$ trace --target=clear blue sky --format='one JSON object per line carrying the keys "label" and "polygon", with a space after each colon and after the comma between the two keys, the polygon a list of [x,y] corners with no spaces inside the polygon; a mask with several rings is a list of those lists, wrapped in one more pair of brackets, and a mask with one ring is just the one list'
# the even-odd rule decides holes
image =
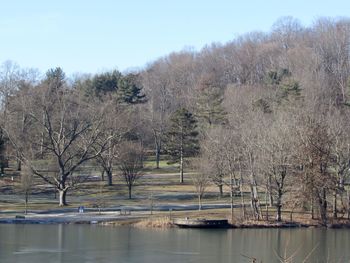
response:
{"label": "clear blue sky", "polygon": [[226,43],[241,34],[253,31],[268,31],[276,20],[283,16],[292,16],[300,20],[303,25],[309,26],[319,17],[350,16],[350,0],[335,0],[331,1],[317,0],[212,0],[83,0],[0,0],[0,63],[6,60],[12,60],[24,67],[32,67],[37,68],[43,72],[52,67],[61,66],[66,73],[71,74],[75,72],[88,73],[94,73],[112,69],[118,69],[122,71],[135,67],[142,67],[147,63],[174,51],[178,51],[186,47],[192,47],[196,50],[200,50],[204,45],[214,42]]}

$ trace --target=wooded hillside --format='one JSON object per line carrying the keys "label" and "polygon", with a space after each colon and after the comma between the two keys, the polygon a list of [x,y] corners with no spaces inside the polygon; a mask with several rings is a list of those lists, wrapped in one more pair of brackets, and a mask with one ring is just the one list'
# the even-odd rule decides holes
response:
{"label": "wooded hillside", "polygon": [[[349,174],[350,160],[350,20],[345,18],[337,19],[321,18],[310,27],[304,27],[293,18],[287,17],[277,21],[269,33],[253,32],[240,36],[225,44],[214,43],[197,52],[189,50],[170,54],[150,63],[144,68],[136,72],[123,73],[115,71],[92,75],[81,75],[69,80],[61,68],[50,69],[42,78],[35,70],[23,69],[11,62],[3,62],[0,71],[1,105],[0,161],[3,170],[8,160],[29,166],[34,174],[57,188],[61,196],[60,205],[66,205],[65,194],[83,179],[73,176],[75,170],[85,162],[96,159],[112,182],[112,172],[120,163],[124,163],[122,149],[131,151],[132,147],[124,147],[126,143],[135,145],[133,154],[138,154],[140,159],[146,154],[154,154],[158,167],[161,155],[167,155],[169,160],[180,164],[180,174],[199,158],[202,164],[198,172],[202,174],[206,172],[221,193],[223,185],[228,185],[239,193],[245,185],[251,192],[251,204],[255,218],[261,217],[260,201],[263,189],[272,205],[277,207],[279,221],[283,207],[317,210],[323,223],[327,222],[331,209],[335,218],[339,211],[350,214]],[[48,167],[56,172],[50,174],[42,173]]]}

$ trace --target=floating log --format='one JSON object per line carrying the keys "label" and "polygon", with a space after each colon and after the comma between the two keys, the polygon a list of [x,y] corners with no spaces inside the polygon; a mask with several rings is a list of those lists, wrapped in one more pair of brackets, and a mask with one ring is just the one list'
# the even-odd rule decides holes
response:
{"label": "floating log", "polygon": [[227,219],[214,220],[212,219],[193,219],[185,218],[183,219],[175,219],[173,220],[173,224],[179,227],[186,228],[226,228],[230,227],[230,226]]}

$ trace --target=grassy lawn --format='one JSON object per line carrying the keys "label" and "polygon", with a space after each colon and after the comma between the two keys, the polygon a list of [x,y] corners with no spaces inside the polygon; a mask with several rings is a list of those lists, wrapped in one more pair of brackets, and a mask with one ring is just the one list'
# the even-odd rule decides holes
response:
{"label": "grassy lawn", "polygon": [[171,173],[178,172],[179,169],[179,165],[177,164],[170,164],[165,160],[161,160],[159,163],[159,169],[156,169],[156,162],[153,160],[147,160],[145,161],[144,162],[144,167],[143,172],[147,174],[152,173]]}
{"label": "grassy lawn", "polygon": [[[159,169],[155,169],[155,162],[151,159],[147,159],[144,164],[145,165],[144,176],[140,178],[136,185],[132,188],[132,199],[128,199],[128,193],[127,188],[121,177],[115,174],[113,178],[114,185],[108,186],[106,181],[101,181],[101,169],[92,163],[81,167],[77,173],[88,176],[87,180],[74,189],[70,189],[67,196],[68,208],[75,208],[82,205],[88,208],[105,207],[112,207],[120,205],[142,205],[146,207],[169,204],[197,204],[198,200],[195,191],[190,175],[191,171],[187,170],[184,176],[185,183],[179,184],[178,164],[168,164],[166,160],[161,160]],[[19,172],[7,168],[5,176],[0,176],[0,212],[9,211],[20,212],[24,211],[24,196],[20,188],[20,179]],[[47,210],[59,208],[58,203],[57,194],[52,186],[45,184],[40,178],[35,178],[28,205],[28,210]],[[172,216],[177,217],[183,217],[230,218],[230,209],[212,209],[201,211],[172,211]],[[208,204],[230,204],[230,197],[228,187],[224,187],[224,197],[219,198],[218,193],[218,188],[214,185],[210,185],[207,189],[204,197],[202,201],[203,205]],[[234,220],[241,220],[241,208],[234,209]],[[249,190],[250,189],[246,188],[244,198],[247,206],[250,198]],[[168,216],[169,212],[164,212],[154,211],[154,216]],[[234,204],[241,204],[241,196],[234,196]],[[273,218],[275,212],[273,208],[269,208],[269,217]],[[264,193],[261,193],[261,204],[264,204]],[[288,219],[291,214],[285,213],[284,218]],[[267,214],[264,206],[262,210],[264,216]],[[296,213],[295,217],[300,216]],[[247,211],[251,211],[248,207]]]}
{"label": "grassy lawn", "polygon": [[[100,181],[100,171],[98,167],[85,165],[80,171],[81,174],[86,174],[92,178],[81,184],[76,188],[68,191],[67,200],[71,208],[82,205],[91,207],[97,204],[105,206],[105,207],[119,205],[133,205],[137,204],[144,205],[152,204],[183,203],[196,203],[195,189],[191,181],[189,174],[185,174],[185,184],[180,184],[176,165],[169,165],[163,159],[160,169],[154,169],[152,161],[147,161],[145,165],[147,172],[139,180],[132,190],[133,197],[130,201],[127,197],[127,188],[120,177],[115,175],[113,179],[114,185],[108,186],[106,181]],[[7,209],[16,210],[20,210],[24,209],[24,196],[20,189],[20,176],[9,170],[7,175],[0,178],[0,209],[3,210]],[[55,197],[55,191],[53,187],[43,183],[42,179],[36,178],[29,201],[29,209],[37,210],[58,208],[58,201]],[[208,188],[208,194],[203,201],[211,203],[220,202],[229,202],[228,196],[222,199],[217,199],[217,188],[212,186]]]}

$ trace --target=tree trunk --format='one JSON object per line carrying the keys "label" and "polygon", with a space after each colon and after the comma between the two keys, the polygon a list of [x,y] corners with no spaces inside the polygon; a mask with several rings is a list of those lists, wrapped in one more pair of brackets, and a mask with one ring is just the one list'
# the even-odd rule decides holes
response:
{"label": "tree trunk", "polygon": [[254,174],[251,174],[251,182],[250,186],[251,190],[251,205],[253,212],[254,216],[254,220],[255,219],[259,220],[261,218],[261,214],[259,198],[258,194],[257,185]]}
{"label": "tree trunk", "polygon": [[292,210],[290,212],[290,222],[293,222],[293,214],[294,208],[292,208]]}
{"label": "tree trunk", "polygon": [[347,218],[350,219],[350,192],[348,189],[347,194],[348,201],[347,212]]}
{"label": "tree trunk", "polygon": [[251,198],[251,206],[253,211],[254,219],[255,219],[259,220],[262,216],[261,214],[259,198],[258,194],[257,185],[254,167],[254,157],[252,153],[250,151],[249,154],[249,158],[250,174],[250,178]]}
{"label": "tree trunk", "polygon": [[130,185],[128,185],[128,198],[131,199],[132,190],[132,186]]}
{"label": "tree trunk", "polygon": [[271,179],[272,181],[271,175],[269,175],[268,180],[268,204],[271,208],[273,205],[273,199],[272,188],[272,184]]}
{"label": "tree trunk", "polygon": [[[230,174],[230,197],[231,205],[230,203],[231,209],[231,222],[233,225],[233,184],[232,186],[233,180],[233,176],[231,172]],[[235,186],[236,184],[236,179],[235,181]]]}
{"label": "tree trunk", "polygon": [[312,219],[315,219],[314,212],[314,199],[312,196],[311,201],[311,206],[310,204],[311,208],[310,206],[311,214]]}
{"label": "tree trunk", "polygon": [[153,129],[153,134],[155,150],[156,164],[156,169],[159,169],[160,157],[161,147],[162,139],[161,141],[161,136],[162,132],[160,130],[159,132],[155,129]]}
{"label": "tree trunk", "polygon": [[251,205],[253,213],[254,219],[255,219],[259,220],[261,217],[261,213],[259,205],[259,201],[258,196],[257,187],[253,185],[251,185]]}
{"label": "tree trunk", "polygon": [[156,169],[159,169],[160,157],[160,150],[159,146],[156,146]]}
{"label": "tree trunk", "polygon": [[[139,137],[140,147],[140,149],[144,149],[144,146],[143,137]],[[143,169],[144,165],[144,155],[142,155],[144,154],[140,155],[140,164]]]}
{"label": "tree trunk", "polygon": [[59,206],[67,206],[66,198],[67,190],[68,189],[60,189],[58,190],[59,192]]}
{"label": "tree trunk", "polygon": [[243,189],[243,185],[241,181],[241,191],[240,189],[241,193],[241,200],[242,216],[244,220],[246,218],[245,207],[245,203]]}
{"label": "tree trunk", "polygon": [[223,185],[221,184],[218,185],[219,191],[219,198],[222,198],[223,196]]}
{"label": "tree trunk", "polygon": [[17,160],[17,166],[16,170],[19,171],[21,171],[22,165],[22,164],[21,160]]}
{"label": "tree trunk", "polygon": [[[41,139],[39,140],[41,140],[40,144],[41,142],[40,149],[40,158],[43,159],[44,151],[44,139],[45,137],[44,130],[41,134]],[[43,112],[42,119],[42,123],[45,123],[45,112]]]}
{"label": "tree trunk", "polygon": [[25,214],[27,214],[27,209],[28,211],[27,207],[28,209],[28,198],[29,194],[26,190],[25,195]]}
{"label": "tree trunk", "polygon": [[268,202],[270,207],[273,207],[274,203],[273,196],[271,192],[269,192],[269,202]]}
{"label": "tree trunk", "polygon": [[183,153],[181,149],[180,158],[180,183],[183,183],[184,181],[183,175],[184,171],[184,166]]}
{"label": "tree trunk", "polygon": [[326,189],[323,188],[321,193],[318,194],[318,199],[319,203],[320,215],[323,226],[327,224],[327,204],[326,193]]}
{"label": "tree trunk", "polygon": [[278,222],[282,221],[281,215],[282,209],[282,193],[281,189],[278,189],[278,193],[276,206],[277,210],[277,215],[276,219]]}
{"label": "tree trunk", "polygon": [[338,191],[334,190],[333,195],[333,218],[335,218],[336,220],[337,216],[337,192]]}
{"label": "tree trunk", "polygon": [[105,176],[104,175],[105,173],[104,168],[101,173],[101,181],[105,181]]}
{"label": "tree trunk", "polygon": [[268,197],[269,195],[268,186],[267,186],[265,194],[265,203],[266,217],[266,221],[269,221],[269,212],[268,210],[269,206]]}
{"label": "tree trunk", "polygon": [[202,195],[200,194],[198,194],[198,203],[199,201],[198,206],[198,207],[199,212],[202,208]]}
{"label": "tree trunk", "polygon": [[108,182],[108,186],[112,186],[113,184],[113,182],[112,179],[113,181],[112,176],[113,178],[112,174],[112,170],[108,170],[107,173]]}
{"label": "tree trunk", "polygon": [[242,216],[244,220],[246,218],[245,211],[245,202],[244,198],[243,185],[243,178],[242,171],[240,163],[239,162],[240,178],[240,188],[241,200],[242,212]]}

